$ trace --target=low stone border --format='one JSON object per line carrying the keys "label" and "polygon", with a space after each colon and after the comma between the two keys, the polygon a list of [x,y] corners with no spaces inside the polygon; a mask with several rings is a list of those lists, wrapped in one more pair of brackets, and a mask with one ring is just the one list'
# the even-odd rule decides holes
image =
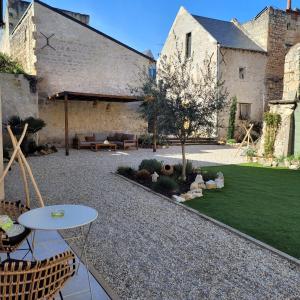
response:
{"label": "low stone border", "polygon": [[250,236],[234,228],[208,216],[203,214],[196,210],[176,201],[163,195],[158,193],[147,187],[139,183],[117,173],[112,172],[110,173],[114,175],[135,185],[161,198],[170,202],[175,205],[181,206],[182,208],[191,212],[207,220],[220,227],[233,233],[246,240],[254,243],[259,246],[268,250],[279,256],[288,260],[291,262],[296,264],[300,267],[300,260],[285,253],[269,245]]}
{"label": "low stone border", "polygon": [[[90,273],[95,279],[103,289],[106,293],[110,299],[115,300],[120,300],[120,298],[114,291],[107,283],[105,279],[103,277],[93,266],[93,265],[88,264],[88,269]],[[69,246],[75,253],[79,260],[80,253],[81,253],[80,249],[76,246],[75,245],[71,245],[65,241],[63,236],[62,235],[59,231],[57,231],[61,236],[62,238]]]}

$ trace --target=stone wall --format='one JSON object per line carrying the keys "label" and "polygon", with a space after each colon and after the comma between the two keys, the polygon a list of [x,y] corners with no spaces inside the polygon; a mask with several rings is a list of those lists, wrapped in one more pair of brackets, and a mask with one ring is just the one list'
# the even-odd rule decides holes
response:
{"label": "stone wall", "polygon": [[[274,154],[275,157],[287,156],[293,153],[293,139],[294,121],[294,117],[295,103],[291,102],[289,103],[270,103],[270,112],[278,114],[281,116],[281,124],[278,131],[275,142],[274,149],[275,149]],[[259,155],[264,155],[264,142],[265,138],[266,124],[264,124],[263,133],[259,150]]]}
{"label": "stone wall", "polygon": [[38,102],[37,93],[34,93],[31,89],[29,80],[22,75],[0,73],[0,82],[2,102],[2,118],[3,122],[7,122],[8,118],[14,115],[18,115],[22,118],[30,117],[28,116],[38,117]]}
{"label": "stone wall", "polygon": [[[212,63],[217,64],[217,53],[218,51],[217,42],[199,23],[187,10],[181,7],[172,26],[170,30],[167,38],[162,50],[160,57],[166,56],[171,58],[173,54],[176,55],[176,40],[177,42],[178,48],[182,51],[182,55],[185,55],[185,48],[186,34],[191,32],[192,41],[191,45],[191,49],[193,54],[193,64],[194,62],[193,71],[197,77],[199,74],[199,69],[203,64],[204,59],[212,55],[213,55]],[[159,59],[158,61],[158,69],[159,67]]]}
{"label": "stone wall", "polygon": [[[70,143],[76,134],[76,133],[91,134],[97,132],[119,131],[138,134],[143,133],[147,130],[147,125],[136,113],[139,103],[119,103],[97,102],[97,104],[92,102],[69,101],[69,131]],[[50,142],[59,145],[64,145],[64,116],[64,105],[63,101],[56,101],[54,102],[47,102],[44,104],[40,104],[40,117],[45,121],[47,125],[39,134],[39,138],[40,142]]]}
{"label": "stone wall", "polygon": [[36,57],[35,53],[36,43],[36,27],[34,23],[34,10],[32,4],[28,9],[28,10],[22,21],[15,29],[12,33],[10,37],[10,55],[16,60],[20,62],[24,69],[28,74],[36,75]]}
{"label": "stone wall", "polygon": [[254,19],[244,24],[243,26],[250,36],[261,45],[264,49],[268,51],[268,59],[265,72],[266,98],[267,101],[282,99],[283,93],[283,81],[285,56],[291,47],[299,42],[300,42],[300,15],[296,12],[288,12],[270,7]]}
{"label": "stone wall", "polygon": [[[37,41],[36,45],[37,67],[37,72],[39,79],[39,100],[42,100],[58,92],[67,91],[96,93],[114,95],[129,95],[132,88],[141,86],[140,73],[148,70],[149,65],[153,62],[141,54],[135,52],[103,35],[88,28],[36,2],[34,8],[36,21]],[[45,47],[45,37],[40,34],[42,32],[47,36],[54,35],[49,41],[52,47]]]}
{"label": "stone wall", "polygon": [[290,50],[286,56],[285,63],[284,85],[283,99],[286,100],[295,100],[297,96],[299,96],[300,73],[300,44],[298,43],[290,49]]}

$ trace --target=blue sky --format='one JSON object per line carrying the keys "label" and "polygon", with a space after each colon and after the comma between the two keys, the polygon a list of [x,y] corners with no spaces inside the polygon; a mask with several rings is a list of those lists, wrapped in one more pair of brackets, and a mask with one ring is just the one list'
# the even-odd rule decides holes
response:
{"label": "blue sky", "polygon": [[[94,27],[140,51],[151,49],[156,58],[157,57],[163,45],[173,21],[180,7],[183,6],[189,11],[194,14],[226,20],[230,20],[235,17],[241,22],[246,21],[254,17],[266,6],[271,6],[279,8],[285,8],[287,0],[186,0],[89,0],[44,0],[48,5],[89,14],[91,17],[90,25]],[[294,5],[300,5],[300,0],[294,0]]]}

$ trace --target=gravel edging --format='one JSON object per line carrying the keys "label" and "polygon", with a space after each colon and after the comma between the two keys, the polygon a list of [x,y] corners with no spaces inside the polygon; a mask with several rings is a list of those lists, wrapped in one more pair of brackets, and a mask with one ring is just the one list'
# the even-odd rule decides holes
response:
{"label": "gravel edging", "polygon": [[168,201],[173,204],[177,205],[190,212],[197,215],[202,218],[226,230],[231,232],[236,235],[259,246],[268,250],[281,257],[290,261],[291,262],[300,266],[300,260],[285,253],[269,245],[250,236],[234,228],[219,221],[201,213],[194,209],[176,201],[163,195],[158,193],[147,187],[139,183],[117,173],[112,172],[110,173],[114,175],[135,185],[161,198]]}

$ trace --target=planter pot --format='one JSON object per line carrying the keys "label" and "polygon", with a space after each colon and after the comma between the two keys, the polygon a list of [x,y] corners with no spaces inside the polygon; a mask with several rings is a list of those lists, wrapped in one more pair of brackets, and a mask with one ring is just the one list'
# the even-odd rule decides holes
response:
{"label": "planter pot", "polygon": [[166,164],[168,165],[163,165],[163,166],[161,171],[163,175],[167,176],[171,176],[174,172],[174,167],[171,165]]}

